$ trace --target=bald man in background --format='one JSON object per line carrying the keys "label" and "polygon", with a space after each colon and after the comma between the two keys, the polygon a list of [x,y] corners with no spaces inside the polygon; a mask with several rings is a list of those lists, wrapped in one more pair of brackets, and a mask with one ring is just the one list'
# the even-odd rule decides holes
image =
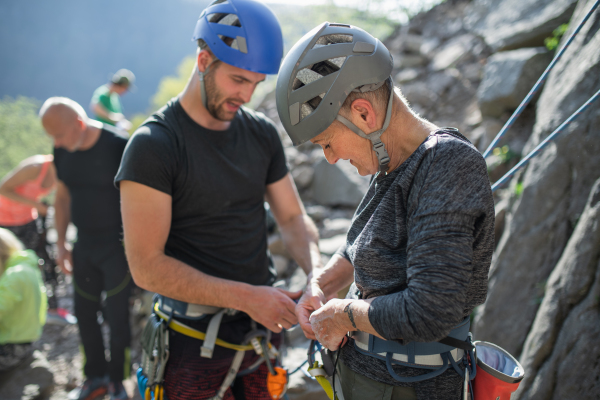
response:
{"label": "bald man in background", "polygon": [[[58,180],[55,202],[55,226],[58,234],[57,247],[57,262],[65,273],[73,274],[75,314],[77,318],[84,355],[84,373],[86,378],[82,386],[69,394],[69,399],[91,400],[109,393],[111,400],[128,399],[127,394],[121,382],[130,375],[129,349],[131,338],[129,322],[129,299],[131,279],[122,244],[122,228],[119,191],[113,186],[113,180],[119,167],[122,155],[127,142],[114,127],[88,118],[83,108],[77,103],[67,98],[54,97],[45,101],[39,113],[44,129],[54,142],[54,159]],[[101,330],[97,315],[98,311],[103,312],[103,318],[110,325],[110,362],[106,361]],[[72,251],[66,240],[67,227],[71,221],[77,228],[77,240]],[[102,291],[106,297],[101,305]]]}

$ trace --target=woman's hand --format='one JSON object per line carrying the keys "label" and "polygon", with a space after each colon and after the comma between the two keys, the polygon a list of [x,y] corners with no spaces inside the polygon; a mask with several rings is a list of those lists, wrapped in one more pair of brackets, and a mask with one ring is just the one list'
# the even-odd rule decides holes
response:
{"label": "woman's hand", "polygon": [[340,348],[343,344],[344,339],[348,331],[357,330],[352,309],[352,304],[354,300],[348,300],[332,299],[319,309],[312,313],[310,317],[310,324],[317,340],[324,346],[330,350],[335,351]]}

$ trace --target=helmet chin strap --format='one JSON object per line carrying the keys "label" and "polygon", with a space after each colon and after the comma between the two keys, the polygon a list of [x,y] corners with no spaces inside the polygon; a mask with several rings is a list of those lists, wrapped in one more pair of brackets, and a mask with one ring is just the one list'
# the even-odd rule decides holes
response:
{"label": "helmet chin strap", "polygon": [[373,145],[373,149],[377,156],[379,164],[379,171],[387,174],[387,171],[390,159],[384,144],[380,138],[387,128],[388,128],[391,117],[392,106],[393,102],[393,86],[390,79],[390,94],[385,119],[382,128],[369,134],[365,133],[353,123],[344,117],[338,114],[335,118],[351,130],[358,135],[371,141]]}
{"label": "helmet chin strap", "polygon": [[211,63],[206,68],[204,72],[201,72],[198,68],[198,73],[200,84],[200,88],[201,96],[204,107],[208,110],[207,102],[207,98],[205,86],[205,76],[208,74]]}

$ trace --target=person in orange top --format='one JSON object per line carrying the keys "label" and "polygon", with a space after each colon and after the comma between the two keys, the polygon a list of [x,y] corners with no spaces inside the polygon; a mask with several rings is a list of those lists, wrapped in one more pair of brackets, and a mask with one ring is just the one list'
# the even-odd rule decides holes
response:
{"label": "person in orange top", "polygon": [[[5,228],[14,233],[27,249],[38,251],[45,244],[41,242],[41,231],[43,227],[39,226],[38,217],[45,217],[48,211],[48,206],[40,200],[56,189],[57,181],[56,171],[53,161],[53,155],[34,155],[24,160],[0,181],[0,227]],[[67,311],[58,307],[53,290],[48,292],[49,304],[48,322],[61,324],[76,323],[76,319]],[[51,271],[46,271],[46,279],[55,289],[56,285],[50,282]],[[48,267],[53,268],[54,264]]]}
{"label": "person in orange top", "polygon": [[45,216],[49,207],[40,201],[43,197],[47,195],[55,188],[57,180],[52,155],[35,155],[24,160],[0,181],[0,225],[12,231],[29,248],[35,248],[37,241],[34,234],[28,234],[25,238],[21,238],[23,231],[38,231],[35,227],[35,221],[39,215]]}

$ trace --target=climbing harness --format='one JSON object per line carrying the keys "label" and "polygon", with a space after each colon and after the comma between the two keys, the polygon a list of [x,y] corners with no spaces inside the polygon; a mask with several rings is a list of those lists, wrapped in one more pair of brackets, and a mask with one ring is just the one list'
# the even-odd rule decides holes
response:
{"label": "climbing harness", "polygon": [[[505,134],[539,90],[545,81],[549,73],[556,64],[581,29],[600,4],[600,0],[597,0],[593,5],[562,47],[557,53],[549,65],[525,98],[488,147],[483,154],[483,158],[487,158],[500,140]],[[600,95],[600,89],[593,96],[554,131],[532,151],[526,156],[514,167],[492,186],[492,193],[502,185],[512,178],[516,172],[525,166],[531,159],[537,155],[572,122],[590,106]]]}
{"label": "climbing harness", "polygon": [[[361,353],[385,361],[388,371],[392,377],[400,382],[407,383],[419,382],[439,376],[451,366],[464,380],[465,400],[471,391],[470,381],[476,378],[478,372],[475,366],[476,354],[469,329],[471,320],[467,317],[444,338],[437,342],[412,342],[402,345],[394,341],[387,341],[364,332],[349,332],[349,336],[354,339],[355,349]],[[330,400],[344,400],[340,378],[335,373],[334,353],[322,347],[317,341],[311,341],[308,350],[308,372],[321,386]],[[431,372],[414,377],[401,377],[393,371],[392,365],[403,365],[409,367],[431,370]],[[321,354],[322,364],[315,360],[314,355],[318,350]],[[295,373],[302,367],[303,363],[291,373]],[[464,370],[458,366],[461,361],[464,365]],[[316,346],[317,350],[313,350]]]}
{"label": "climbing harness", "polygon": [[[451,366],[462,377],[466,373],[458,366],[457,362],[463,362],[470,375],[470,379],[474,379],[476,375],[474,362],[475,358],[474,349],[469,331],[470,321],[468,316],[449,333],[447,337],[437,342],[410,342],[404,345],[394,341],[385,340],[364,332],[352,332],[351,336],[354,340],[355,349],[360,353],[385,361],[388,372],[395,380],[405,383],[419,382],[439,376]],[[393,365],[400,365],[432,371],[415,377],[402,377],[394,372]]]}
{"label": "climbing harness", "polygon": [[[163,383],[166,364],[169,356],[169,330],[203,341],[199,357],[212,358],[215,345],[236,351],[231,365],[220,388],[211,400],[220,400],[224,398],[226,392],[236,378],[252,373],[264,362],[269,372],[267,376],[267,388],[272,399],[277,400],[283,397],[287,388],[287,371],[283,368],[273,364],[272,359],[279,363],[280,354],[270,342],[271,332],[266,330],[257,329],[256,323],[252,320],[252,329],[245,337],[242,344],[232,344],[217,338],[218,332],[223,316],[236,314],[237,310],[201,305],[191,304],[156,295],[152,313],[142,335],[142,364],[137,373],[140,392],[145,400],[166,400]],[[206,332],[199,331],[173,318],[177,316],[191,320],[198,320],[207,315],[211,315]],[[253,351],[261,357],[244,371],[239,371],[246,351]]]}

